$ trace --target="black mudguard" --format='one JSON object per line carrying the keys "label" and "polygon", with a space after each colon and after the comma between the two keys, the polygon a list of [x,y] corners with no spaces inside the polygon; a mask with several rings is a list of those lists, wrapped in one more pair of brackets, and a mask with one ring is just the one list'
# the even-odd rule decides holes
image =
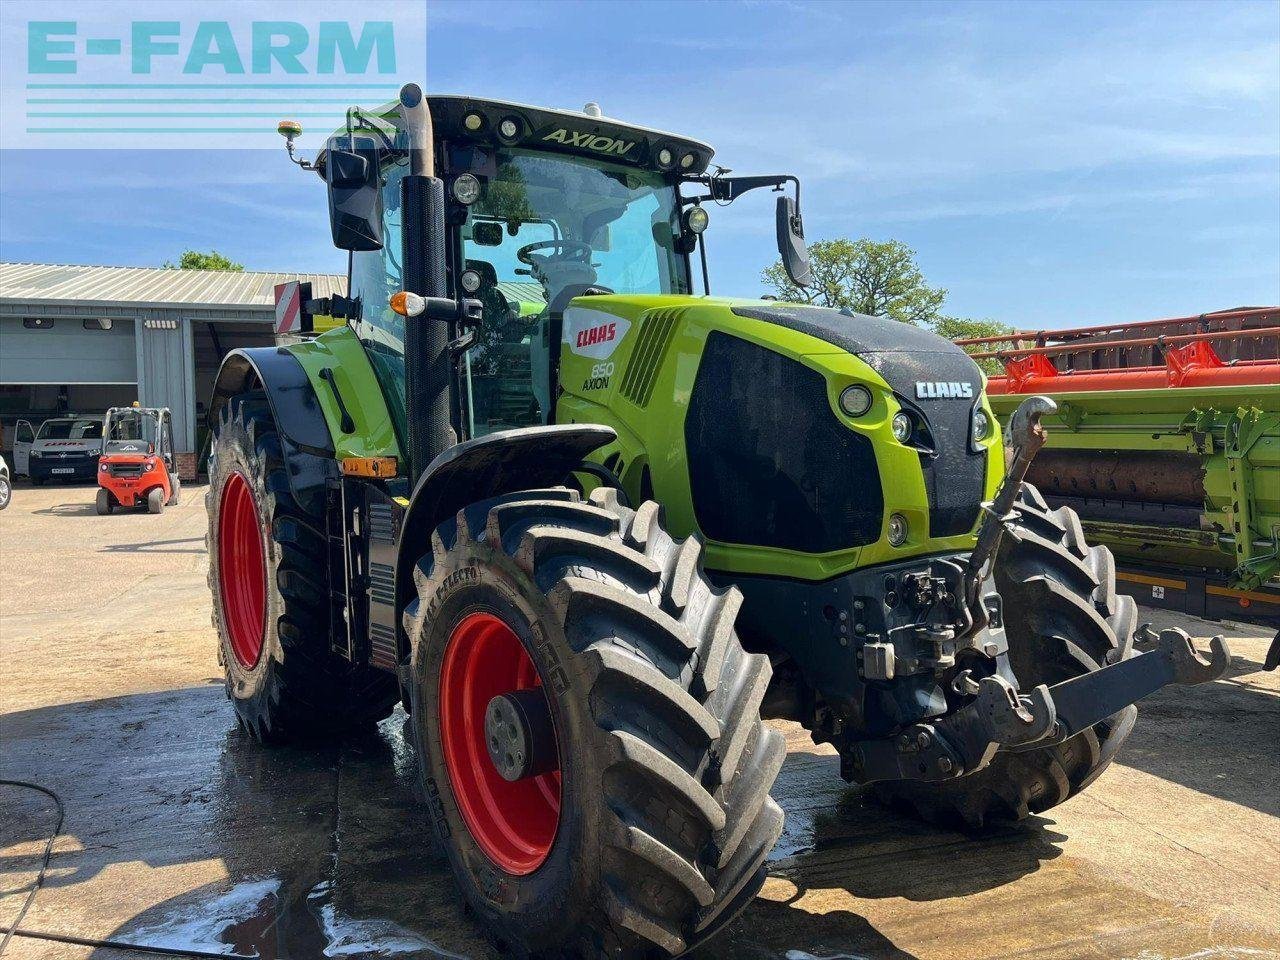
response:
{"label": "black mudguard", "polygon": [[216,379],[207,416],[211,431],[216,428],[220,410],[234,395],[260,388],[265,392],[281,439],[292,494],[302,507],[314,515],[324,515],[326,479],[338,476],[335,450],[323,413],[304,368],[288,351],[277,347],[256,347],[234,350],[225,357]]}
{"label": "black mudguard", "polygon": [[591,452],[617,439],[614,429],[603,425],[565,424],[500,431],[455,445],[437,456],[419,478],[403,520],[398,544],[396,577],[398,608],[402,610],[413,594],[412,567],[429,548],[430,536],[438,525],[469,504],[516,491],[562,485],[572,470]]}

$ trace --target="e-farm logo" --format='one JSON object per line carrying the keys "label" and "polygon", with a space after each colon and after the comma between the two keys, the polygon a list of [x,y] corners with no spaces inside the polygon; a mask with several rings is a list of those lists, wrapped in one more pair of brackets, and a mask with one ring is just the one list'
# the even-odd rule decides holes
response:
{"label": "e-farm logo", "polygon": [[[128,69],[134,75],[152,75],[159,59],[172,57],[181,59],[183,75],[200,76],[213,72],[225,76],[255,75],[271,76],[278,70],[288,75],[308,74],[333,75],[341,64],[342,72],[367,73],[375,58],[377,74],[395,74],[394,26],[389,20],[363,23],[321,22],[315,37],[302,23],[275,20],[250,22],[248,50],[242,50],[229,21],[199,21],[189,36],[184,36],[181,21],[134,21],[128,25],[129,46]],[[82,57],[124,57],[124,44],[120,37],[82,37],[75,20],[39,21],[28,21],[27,70],[32,76],[76,74]]]}
{"label": "e-farm logo", "polygon": [[425,81],[425,5],[419,0],[367,0],[358,5],[322,0],[232,0],[215,4],[146,0],[116,4],[71,0],[54,4],[38,0],[8,0],[0,5],[0,75],[4,118],[0,133],[4,147],[277,147],[276,121],[297,118],[317,143],[345,124],[348,106],[372,107],[393,99],[404,81]]}

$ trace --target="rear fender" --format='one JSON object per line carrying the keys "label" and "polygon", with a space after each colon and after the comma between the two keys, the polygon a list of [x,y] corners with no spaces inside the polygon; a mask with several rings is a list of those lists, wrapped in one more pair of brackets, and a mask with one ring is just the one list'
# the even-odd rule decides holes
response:
{"label": "rear fender", "polygon": [[402,611],[413,595],[413,567],[429,548],[431,534],[442,522],[470,504],[508,493],[563,484],[572,469],[598,448],[616,440],[616,432],[608,426],[585,424],[564,424],[513,429],[462,442],[438,455],[420,478],[404,515],[397,550],[396,580],[397,610]]}
{"label": "rear fender", "polygon": [[249,390],[261,388],[265,392],[280,438],[291,493],[300,506],[314,514],[323,515],[325,511],[325,485],[328,478],[337,476],[334,444],[322,410],[307,373],[300,362],[286,350],[274,346],[237,349],[226,356],[216,378],[208,415],[211,433],[216,428],[221,411],[232,397]]}

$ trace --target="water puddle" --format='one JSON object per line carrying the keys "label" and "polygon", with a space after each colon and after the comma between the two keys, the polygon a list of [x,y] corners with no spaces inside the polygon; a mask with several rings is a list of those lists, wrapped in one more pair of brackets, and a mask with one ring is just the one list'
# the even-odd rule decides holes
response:
{"label": "water puddle", "polygon": [[230,956],[258,957],[262,960],[312,960],[317,957],[413,960],[467,960],[466,956],[445,950],[429,938],[385,918],[360,918],[349,915],[335,903],[333,883],[324,880],[291,901],[285,884],[277,878],[242,882],[210,900],[193,900],[178,907],[169,907],[161,919],[117,934],[118,940],[169,948],[187,948]]}

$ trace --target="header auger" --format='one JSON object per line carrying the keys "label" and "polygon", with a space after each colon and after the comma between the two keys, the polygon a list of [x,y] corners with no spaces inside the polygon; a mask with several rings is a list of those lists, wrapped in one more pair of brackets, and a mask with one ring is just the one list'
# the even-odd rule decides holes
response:
{"label": "header auger", "polygon": [[[458,96],[425,97],[410,84],[395,103],[349,116],[311,164],[327,183],[334,244],[350,253],[348,295],[313,306],[346,323],[311,340],[229,355],[215,386],[210,498],[211,583],[229,694],[243,727],[263,741],[331,735],[384,718],[398,701],[408,709],[424,795],[464,896],[507,956],[667,958],[704,942],[753,900],[784,817],[769,792],[786,753],[782,737],[761,716],[793,718],[840,751],[843,774],[931,817],[972,823],[1045,810],[1089,784],[1112,758],[1134,723],[1133,699],[1163,684],[1221,675],[1223,648],[1203,670],[1183,670],[1189,650],[1172,641],[1134,656],[1135,604],[1115,591],[1111,553],[1086,543],[1074,512],[1050,509],[1034,488],[1004,476],[1000,437],[979,370],[957,346],[895,321],[781,303],[710,297],[703,253],[710,221],[703,202],[768,187],[777,192],[778,250],[795,282],[809,282],[795,177],[728,177],[703,142],[585,114]],[[705,296],[693,296],[696,261]]]}

